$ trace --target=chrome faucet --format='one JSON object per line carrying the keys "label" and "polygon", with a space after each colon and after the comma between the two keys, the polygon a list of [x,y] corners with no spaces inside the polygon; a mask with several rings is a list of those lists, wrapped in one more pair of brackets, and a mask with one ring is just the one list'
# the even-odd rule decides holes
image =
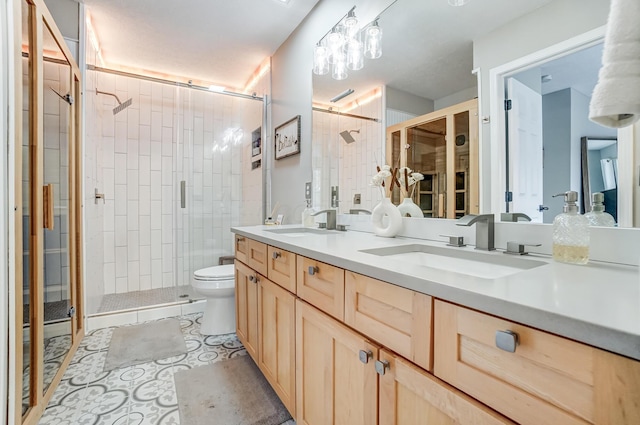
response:
{"label": "chrome faucet", "polygon": [[322,210],[317,212],[313,214],[310,215],[315,216],[316,216],[323,213],[326,213],[327,221],[327,227],[326,225],[327,230],[335,230],[336,228],[336,220],[337,214],[335,209],[325,209],[327,210]]}
{"label": "chrome faucet", "polygon": [[484,214],[480,215],[468,214],[457,220],[456,225],[463,226],[470,226],[476,223],[476,249],[481,250],[486,250],[488,251],[495,250],[494,241],[494,214]]}
{"label": "chrome faucet", "polygon": [[507,222],[517,222],[519,218],[521,218],[525,221],[530,222],[531,218],[527,215],[523,213],[501,213],[500,217],[500,221]]}
{"label": "chrome faucet", "polygon": [[357,209],[351,209],[349,210],[349,214],[353,214],[357,215],[360,213],[366,214],[367,215],[371,215],[371,211],[370,211],[366,209],[359,209],[355,208]]}

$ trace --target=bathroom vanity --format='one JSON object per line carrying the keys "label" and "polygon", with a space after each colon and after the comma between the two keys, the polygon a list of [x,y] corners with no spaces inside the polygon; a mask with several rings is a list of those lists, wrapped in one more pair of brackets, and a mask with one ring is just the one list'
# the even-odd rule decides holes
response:
{"label": "bathroom vanity", "polygon": [[237,335],[298,424],[412,424],[416,423],[461,424],[640,424],[640,287],[637,267],[596,263],[580,266],[555,263],[545,256],[507,256],[500,251],[478,252],[471,247],[451,248],[434,241],[404,238],[383,239],[366,232],[336,232],[285,226],[235,227]]}

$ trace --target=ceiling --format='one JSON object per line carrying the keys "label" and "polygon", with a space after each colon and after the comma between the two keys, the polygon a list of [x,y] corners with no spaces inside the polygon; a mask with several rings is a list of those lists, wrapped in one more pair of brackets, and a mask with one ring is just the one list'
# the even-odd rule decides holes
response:
{"label": "ceiling", "polygon": [[83,0],[89,13],[100,45],[101,53],[107,67],[127,67],[198,80],[238,89],[243,88],[263,62],[277,50],[315,5],[318,0],[291,0],[286,4],[279,0]]}
{"label": "ceiling", "polygon": [[570,87],[587,96],[590,97],[598,80],[598,75],[601,65],[603,49],[603,42],[593,46],[562,57],[546,63],[539,67],[541,76],[549,76],[551,80],[542,84],[542,95],[551,93]]}
{"label": "ceiling", "polygon": [[[279,0],[81,0],[86,5],[107,67],[126,67],[191,79],[241,90],[266,58],[272,55],[314,7],[318,0],[291,0],[286,4]],[[355,0],[344,5],[344,14],[356,3],[356,13],[369,20],[391,3],[379,20],[384,33],[382,58],[374,61],[367,59],[363,70],[352,73],[347,80],[339,82],[328,77],[314,78],[314,100],[323,103],[348,88],[355,88],[357,96],[374,86],[383,84],[430,99],[437,99],[477,85],[471,72],[473,61],[473,40],[496,29],[510,21],[542,6],[553,0],[471,0],[464,7],[450,7],[445,0]],[[344,101],[351,101],[356,96],[351,96]]]}

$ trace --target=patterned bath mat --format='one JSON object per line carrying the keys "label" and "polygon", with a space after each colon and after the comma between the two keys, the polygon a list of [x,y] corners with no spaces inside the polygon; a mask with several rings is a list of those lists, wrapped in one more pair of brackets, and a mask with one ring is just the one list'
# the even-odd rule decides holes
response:
{"label": "patterned bath mat", "polygon": [[104,372],[175,356],[187,353],[187,349],[178,319],[166,319],[159,321],[130,326],[120,327],[114,330],[109,347],[104,366]]}
{"label": "patterned bath mat", "polygon": [[292,418],[289,413],[251,358],[245,355],[203,366],[176,372],[174,376],[181,424],[198,425],[279,425]]}

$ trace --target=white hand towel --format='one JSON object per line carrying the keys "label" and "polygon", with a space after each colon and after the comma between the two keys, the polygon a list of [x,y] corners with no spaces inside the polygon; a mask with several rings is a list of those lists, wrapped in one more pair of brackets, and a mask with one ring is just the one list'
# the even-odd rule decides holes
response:
{"label": "white hand towel", "polygon": [[640,0],[612,0],[609,14],[604,42],[603,65],[599,73],[599,79],[591,98],[589,118],[593,121],[604,126],[618,128],[633,124],[640,119]]}

